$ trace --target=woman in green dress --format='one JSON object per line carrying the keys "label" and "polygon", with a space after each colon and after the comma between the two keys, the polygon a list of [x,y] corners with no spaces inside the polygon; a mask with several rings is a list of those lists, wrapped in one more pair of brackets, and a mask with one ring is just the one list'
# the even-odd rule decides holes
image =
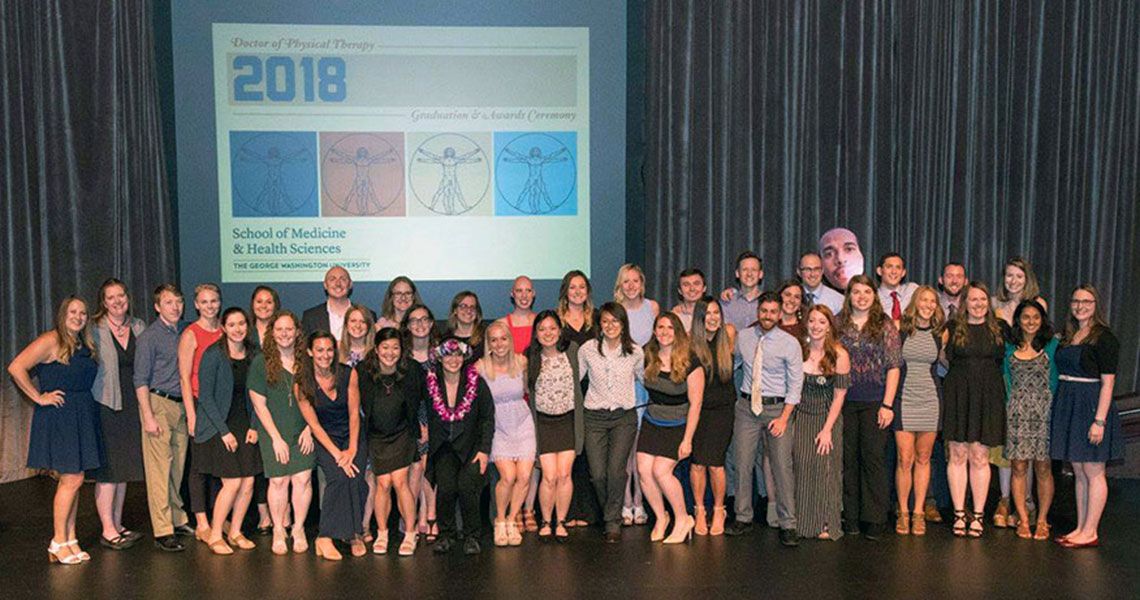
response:
{"label": "woman in green dress", "polygon": [[283,309],[273,317],[267,328],[268,333],[262,341],[263,352],[254,359],[250,367],[247,385],[258,421],[256,425],[265,474],[269,481],[268,500],[273,526],[272,552],[279,555],[287,553],[285,524],[290,501],[293,509],[292,522],[293,552],[306,553],[308,546],[304,531],[304,524],[312,497],[311,474],[315,464],[313,437],[301,414],[295,395],[294,375],[300,367],[304,351],[300,323],[293,313]]}

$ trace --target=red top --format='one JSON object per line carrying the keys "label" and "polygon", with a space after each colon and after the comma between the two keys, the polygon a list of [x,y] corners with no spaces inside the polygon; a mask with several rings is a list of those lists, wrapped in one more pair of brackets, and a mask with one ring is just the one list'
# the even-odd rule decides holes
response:
{"label": "red top", "polygon": [[195,399],[199,394],[199,367],[203,354],[209,346],[221,339],[223,331],[220,327],[212,333],[194,322],[186,328],[192,332],[196,340],[196,347],[192,363],[191,378],[191,390]]}
{"label": "red top", "polygon": [[533,325],[526,325],[516,326],[512,323],[510,313],[505,318],[506,323],[511,333],[515,352],[519,354],[524,354],[531,341]]}

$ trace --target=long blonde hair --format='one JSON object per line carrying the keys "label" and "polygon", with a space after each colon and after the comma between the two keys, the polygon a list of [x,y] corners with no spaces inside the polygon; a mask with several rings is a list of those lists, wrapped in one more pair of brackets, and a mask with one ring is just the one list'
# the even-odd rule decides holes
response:
{"label": "long blonde hair", "polygon": [[338,361],[347,364],[351,356],[352,346],[351,335],[348,333],[347,326],[349,319],[353,312],[360,312],[366,324],[366,332],[364,336],[364,350],[363,355],[366,356],[372,350],[374,342],[374,322],[371,311],[366,307],[360,304],[353,303],[345,314],[344,321],[345,329],[343,330],[338,349]]}
{"label": "long blonde hair", "polygon": [[938,300],[938,295],[934,288],[929,286],[923,285],[916,289],[912,295],[910,301],[903,314],[900,324],[900,332],[905,335],[911,335],[917,328],[917,322],[919,318],[917,306],[919,300],[924,293],[928,293],[934,296],[935,300],[935,310],[930,320],[929,327],[934,332],[940,332],[945,320],[944,312]]}
{"label": "long blonde hair", "polygon": [[[670,380],[677,384],[684,381],[687,377],[692,358],[690,350],[690,339],[681,321],[674,313],[668,311],[660,314],[654,319],[654,331],[660,320],[665,319],[669,320],[674,330],[674,342],[672,346],[670,358]],[[657,378],[660,374],[662,365],[660,357],[661,348],[655,334],[644,347],[645,361],[645,376],[647,380]]]}
{"label": "long blonde hair", "polygon": [[645,300],[645,274],[641,267],[632,263],[625,263],[618,269],[614,287],[614,301],[620,304],[625,300],[624,294],[622,292],[622,281],[627,273],[631,271],[636,273],[639,277],[641,281],[641,299]]}
{"label": "long blonde hair", "polygon": [[1002,279],[998,287],[997,300],[1004,303],[1013,299],[1004,284],[1005,273],[1008,268],[1012,266],[1022,271],[1025,276],[1025,284],[1021,293],[1021,300],[1032,300],[1038,298],[1040,294],[1040,288],[1034,271],[1029,261],[1022,257],[1015,256],[1007,260],[1004,264],[1001,275]]}
{"label": "long blonde hair", "polygon": [[307,357],[306,348],[304,342],[304,333],[300,323],[295,314],[288,310],[282,309],[273,315],[267,326],[266,340],[262,340],[262,349],[265,356],[266,370],[266,381],[271,386],[275,385],[281,376],[284,369],[279,350],[273,331],[277,321],[283,318],[288,318],[292,320],[296,331],[296,337],[293,344],[294,354],[294,367],[295,371],[301,367]]}
{"label": "long blonde hair", "polygon": [[82,331],[77,335],[73,334],[67,329],[66,322],[71,303],[76,301],[81,303],[87,310],[88,306],[84,300],[74,295],[70,295],[63,300],[58,308],[53,329],[57,343],[56,360],[64,365],[69,364],[69,360],[81,346],[88,348],[94,360],[96,356],[96,349],[94,345],[92,333],[92,320],[89,314]]}
{"label": "long blonde hair", "polygon": [[494,331],[499,330],[505,333],[510,342],[507,357],[507,376],[511,378],[518,377],[524,368],[525,358],[514,351],[513,335],[508,326],[500,321],[496,321],[485,327],[484,338],[487,343],[483,356],[477,363],[477,367],[483,378],[489,382],[494,381],[497,375],[495,372],[489,346],[489,341]]}

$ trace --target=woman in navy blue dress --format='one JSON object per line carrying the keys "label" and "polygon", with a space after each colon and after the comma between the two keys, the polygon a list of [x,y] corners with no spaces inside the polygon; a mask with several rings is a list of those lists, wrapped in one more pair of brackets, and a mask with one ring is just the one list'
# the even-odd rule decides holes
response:
{"label": "woman in navy blue dress", "polygon": [[[10,363],[8,370],[15,384],[36,403],[31,428],[27,467],[34,469],[51,469],[59,472],[59,480],[53,504],[53,539],[48,549],[50,561],[71,565],[89,560],[90,556],[79,547],[76,536],[77,493],[83,482],[85,471],[99,468],[105,462],[99,410],[91,390],[98,370],[85,301],[71,295],[60,304],[53,329],[40,335]],[[34,369],[38,378],[38,389],[31,379]]]}
{"label": "woman in navy blue dress", "polygon": [[1079,286],[1070,296],[1070,313],[1060,346],[1054,354],[1060,380],[1052,407],[1050,445],[1051,457],[1055,460],[1071,461],[1075,475],[1076,499],[1078,517],[1076,530],[1056,539],[1062,545],[1073,548],[1098,546],[1098,528],[1108,494],[1105,470],[1107,461],[1122,459],[1124,455],[1124,441],[1119,414],[1112,398],[1119,353],[1119,342],[1107,325],[1099,293],[1091,284],[1086,283]]}

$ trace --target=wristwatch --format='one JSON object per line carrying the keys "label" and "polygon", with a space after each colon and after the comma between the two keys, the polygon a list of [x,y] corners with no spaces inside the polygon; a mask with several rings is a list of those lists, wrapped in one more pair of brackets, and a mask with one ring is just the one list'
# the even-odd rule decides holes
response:
{"label": "wristwatch", "polygon": [[1093,424],[1096,425],[1103,427],[1101,428],[1105,427],[1106,423],[1104,419],[1094,419]]}

